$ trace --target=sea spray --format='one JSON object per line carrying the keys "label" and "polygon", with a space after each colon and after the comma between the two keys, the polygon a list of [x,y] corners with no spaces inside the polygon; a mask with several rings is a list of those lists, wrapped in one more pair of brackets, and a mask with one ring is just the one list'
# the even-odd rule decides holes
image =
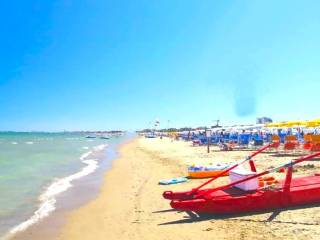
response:
{"label": "sea spray", "polygon": [[56,208],[56,201],[57,203],[56,197],[61,193],[67,190],[72,187],[72,181],[79,179],[92,173],[98,168],[98,159],[88,159],[89,156],[95,152],[103,151],[107,146],[107,144],[100,144],[102,145],[95,146],[92,151],[89,151],[81,155],[80,160],[85,165],[80,171],[76,173],[60,179],[55,179],[43,193],[39,196],[39,200],[40,204],[38,208],[31,217],[27,220],[23,222],[12,228],[9,232],[3,239],[8,239],[18,232],[23,231],[30,227],[32,225],[38,222],[44,218],[49,216]]}

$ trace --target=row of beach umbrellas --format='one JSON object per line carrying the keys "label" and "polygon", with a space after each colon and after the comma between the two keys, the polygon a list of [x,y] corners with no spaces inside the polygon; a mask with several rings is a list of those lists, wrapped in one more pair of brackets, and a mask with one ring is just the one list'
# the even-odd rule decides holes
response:
{"label": "row of beach umbrellas", "polygon": [[301,127],[309,127],[313,128],[316,127],[320,127],[320,119],[313,119],[315,120],[305,121],[299,121],[301,120],[295,121],[277,122],[266,124],[265,127],[273,128],[274,127],[282,127],[286,128]]}
{"label": "row of beach umbrellas", "polygon": [[[259,131],[264,132],[271,132],[276,129],[284,129],[288,128],[292,129],[297,128],[305,128],[305,130],[310,129],[319,129],[320,127],[320,118],[318,119],[317,119],[306,121],[299,120],[293,121],[276,122],[265,124],[259,124],[251,125],[243,126],[245,125],[239,126],[228,126],[217,128],[210,129],[212,133],[216,133],[221,131],[232,132],[240,132],[244,131],[249,132],[255,132]],[[196,134],[199,134],[200,132],[204,132],[204,129],[200,130],[198,130],[190,131]],[[188,134],[190,132],[188,131],[184,131],[180,133]],[[170,135],[175,135],[178,133],[176,132],[171,132]]]}

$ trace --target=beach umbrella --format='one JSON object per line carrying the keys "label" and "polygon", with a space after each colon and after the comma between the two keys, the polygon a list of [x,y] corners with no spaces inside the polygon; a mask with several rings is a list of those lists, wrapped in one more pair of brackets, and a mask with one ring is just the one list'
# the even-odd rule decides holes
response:
{"label": "beach umbrella", "polygon": [[283,124],[279,122],[275,122],[273,123],[269,123],[265,125],[265,127],[272,128],[277,127],[281,127],[281,124]]}
{"label": "beach umbrella", "polygon": [[295,127],[304,126],[308,123],[305,121],[287,121],[285,124],[286,127]]}
{"label": "beach umbrella", "polygon": [[311,121],[307,121],[306,127],[312,128],[317,126],[317,124],[316,123]]}
{"label": "beach umbrella", "polygon": [[320,119],[316,119],[312,120],[306,122],[306,127],[312,127],[310,128],[315,127],[316,127],[320,126]]}
{"label": "beach umbrella", "polygon": [[278,125],[278,127],[284,127],[284,128],[288,127],[287,122],[280,122]]}
{"label": "beach umbrella", "polygon": [[316,127],[320,126],[320,119],[316,119],[309,121],[313,123],[312,124],[316,126]]}
{"label": "beach umbrella", "polygon": [[[265,128],[266,127],[273,128],[277,127],[276,128],[286,127],[284,128],[289,128],[302,126],[306,126],[307,124],[307,122],[305,121],[288,121],[284,122],[278,122],[266,124]],[[320,125],[320,120],[319,123]]]}

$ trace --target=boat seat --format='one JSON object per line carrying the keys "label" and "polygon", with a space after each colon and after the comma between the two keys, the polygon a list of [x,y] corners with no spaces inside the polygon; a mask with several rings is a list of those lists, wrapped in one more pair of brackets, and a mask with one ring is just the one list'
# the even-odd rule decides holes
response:
{"label": "boat seat", "polygon": [[209,198],[215,198],[233,196],[242,196],[254,193],[255,191],[245,191],[235,187],[231,187],[231,188],[223,190],[219,190],[209,194]]}

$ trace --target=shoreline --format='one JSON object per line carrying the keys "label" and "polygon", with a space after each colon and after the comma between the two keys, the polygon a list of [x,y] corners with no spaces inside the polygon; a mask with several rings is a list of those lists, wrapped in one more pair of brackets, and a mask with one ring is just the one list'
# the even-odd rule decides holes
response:
{"label": "shoreline", "polygon": [[[219,239],[273,239],[283,237],[287,239],[316,239],[320,231],[319,227],[320,221],[314,221],[314,216],[320,216],[320,207],[314,207],[283,210],[278,215],[274,216],[274,212],[250,213],[243,216],[233,216],[222,218],[212,218],[195,221],[184,212],[172,211],[168,202],[161,197],[164,190],[186,190],[196,186],[206,180],[192,180],[182,184],[163,186],[158,185],[159,180],[173,177],[184,176],[186,167],[190,163],[202,164],[212,162],[226,162],[237,161],[247,156],[249,151],[222,152],[214,149],[208,155],[202,147],[191,147],[189,143],[178,141],[173,142],[168,139],[151,139],[137,138],[121,147],[119,157],[114,161],[110,170],[106,172],[101,189],[97,197],[83,206],[68,213],[65,224],[58,238],[63,240],[76,239],[107,239],[111,240],[122,239],[138,240],[143,239],[210,239],[214,236]],[[261,155],[256,165],[260,168],[286,161],[289,157],[278,158],[274,157],[269,153]],[[297,174],[306,174],[309,170],[300,168]],[[316,162],[316,169],[320,169],[320,164]]]}
{"label": "shoreline", "polygon": [[[55,198],[56,202],[54,210],[47,216],[29,226],[26,230],[19,231],[14,234],[7,234],[4,239],[24,240],[25,239],[57,239],[66,219],[66,215],[70,212],[82,206],[96,198],[99,192],[105,172],[111,169],[112,163],[117,157],[117,152],[119,148],[125,142],[129,139],[125,138],[120,141],[109,143],[102,150],[101,145],[95,147],[101,147],[96,151],[92,150],[83,154],[79,159],[86,165],[78,172],[66,177],[64,178],[72,178],[73,175],[77,176],[82,173],[85,168],[94,167],[93,161],[96,161],[95,169],[87,174],[78,178],[72,179],[72,186],[59,194]],[[87,194],[82,194],[84,190]],[[53,185],[51,184],[47,189]],[[30,217],[27,221],[31,219]]]}

